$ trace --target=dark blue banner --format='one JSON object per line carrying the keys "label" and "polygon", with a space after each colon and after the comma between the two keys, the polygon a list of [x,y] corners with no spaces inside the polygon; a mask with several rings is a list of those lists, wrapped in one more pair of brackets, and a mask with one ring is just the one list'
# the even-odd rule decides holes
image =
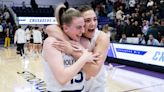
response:
{"label": "dark blue banner", "polygon": [[143,55],[148,52],[146,51],[134,50],[128,49],[116,48],[117,53],[118,52],[127,53],[140,55]]}

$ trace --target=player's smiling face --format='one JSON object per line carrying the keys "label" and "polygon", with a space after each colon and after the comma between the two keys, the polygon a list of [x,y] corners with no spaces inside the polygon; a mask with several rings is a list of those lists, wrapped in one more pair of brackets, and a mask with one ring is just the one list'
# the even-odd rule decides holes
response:
{"label": "player's smiling face", "polygon": [[97,17],[94,11],[93,10],[89,10],[82,13],[83,18],[84,16],[85,26],[85,33],[83,35],[88,38],[92,38],[94,36],[95,30],[97,27]]}

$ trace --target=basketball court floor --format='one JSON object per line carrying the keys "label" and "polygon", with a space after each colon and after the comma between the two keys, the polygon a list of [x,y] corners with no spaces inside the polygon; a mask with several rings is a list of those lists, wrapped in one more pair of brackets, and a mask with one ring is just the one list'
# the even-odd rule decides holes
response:
{"label": "basketball court floor", "polygon": [[[16,54],[16,49],[13,45],[13,47],[7,49],[2,47],[0,47],[0,80],[1,78],[0,85],[0,92],[46,92],[46,87],[44,79],[43,69],[42,62],[41,63],[42,58],[41,55],[30,55],[28,52],[25,57],[26,58],[23,58]],[[122,65],[116,65],[112,68],[106,65],[106,75],[107,85],[106,90],[107,88],[107,92],[164,92],[164,74],[153,72],[148,70],[146,75],[145,72],[136,72],[137,69],[132,68],[128,68],[128,66]],[[137,70],[142,71],[141,68]],[[146,71],[146,70],[142,70],[144,71]]]}

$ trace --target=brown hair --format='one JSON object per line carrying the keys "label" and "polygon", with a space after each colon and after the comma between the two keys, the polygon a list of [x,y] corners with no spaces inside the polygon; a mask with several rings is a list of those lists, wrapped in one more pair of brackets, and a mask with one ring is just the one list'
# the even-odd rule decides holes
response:
{"label": "brown hair", "polygon": [[94,12],[93,8],[88,5],[83,5],[79,7],[78,10],[82,13],[89,10],[93,10]]}

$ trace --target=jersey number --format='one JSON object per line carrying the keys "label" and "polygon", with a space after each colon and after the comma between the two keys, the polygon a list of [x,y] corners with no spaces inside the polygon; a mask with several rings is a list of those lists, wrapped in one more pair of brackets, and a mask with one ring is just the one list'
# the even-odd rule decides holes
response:
{"label": "jersey number", "polygon": [[77,79],[73,79],[71,80],[71,84],[75,83],[79,83],[83,81],[83,73],[82,72],[78,72],[78,76],[81,76]]}

